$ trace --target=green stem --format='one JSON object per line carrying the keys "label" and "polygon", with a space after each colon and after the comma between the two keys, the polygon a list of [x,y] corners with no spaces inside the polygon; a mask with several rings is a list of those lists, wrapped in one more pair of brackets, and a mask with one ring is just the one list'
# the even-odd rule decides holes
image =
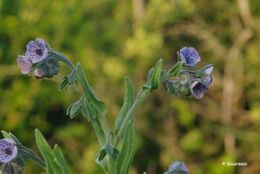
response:
{"label": "green stem", "polygon": [[115,174],[115,162],[112,158],[112,157],[109,156],[108,159],[108,170],[107,174]]}
{"label": "green stem", "polygon": [[108,136],[109,132],[110,134],[111,129],[110,125],[106,116],[105,115],[101,115],[100,120],[101,126],[107,138]]}
{"label": "green stem", "polygon": [[75,65],[64,55],[60,53],[53,50],[50,50],[49,53],[53,55],[57,58],[58,61],[61,61],[65,63],[70,69],[74,70],[75,69]]}
{"label": "green stem", "polygon": [[150,93],[149,89],[143,88],[142,88],[138,95],[133,104],[129,110],[124,120],[123,121],[122,125],[119,130],[114,142],[115,144],[115,146],[117,146],[120,140],[123,136],[128,123],[133,117],[134,114],[137,109],[143,102],[151,93]]}

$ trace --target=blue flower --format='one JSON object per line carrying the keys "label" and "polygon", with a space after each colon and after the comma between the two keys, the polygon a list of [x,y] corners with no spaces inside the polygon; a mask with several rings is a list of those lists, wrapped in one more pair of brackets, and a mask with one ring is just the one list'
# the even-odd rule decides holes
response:
{"label": "blue flower", "polygon": [[200,60],[201,59],[196,49],[192,47],[184,47],[180,50],[179,55],[181,60],[185,66],[187,66],[194,67]]}
{"label": "blue flower", "polygon": [[5,139],[0,139],[0,162],[5,163],[7,163],[11,161],[16,158],[18,151],[15,143],[12,139],[8,138],[3,138]]}
{"label": "blue flower", "polygon": [[27,49],[25,55],[30,61],[34,64],[41,61],[41,60],[45,59],[48,55],[48,50],[47,45],[43,39],[37,38],[36,40],[32,41],[29,42],[26,47]]}
{"label": "blue flower", "polygon": [[201,81],[198,81],[196,80],[192,82],[190,86],[190,90],[192,95],[193,96],[198,99],[201,99],[204,95],[204,94],[208,89],[208,88],[207,84],[206,84]]}
{"label": "blue flower", "polygon": [[198,79],[193,80],[190,86],[190,90],[192,95],[196,98],[198,99],[202,98],[204,94],[208,89],[209,85],[211,84],[213,80],[211,74],[214,68],[213,69],[213,64],[212,66],[211,64],[204,67],[200,70],[198,72],[196,75],[196,78]]}

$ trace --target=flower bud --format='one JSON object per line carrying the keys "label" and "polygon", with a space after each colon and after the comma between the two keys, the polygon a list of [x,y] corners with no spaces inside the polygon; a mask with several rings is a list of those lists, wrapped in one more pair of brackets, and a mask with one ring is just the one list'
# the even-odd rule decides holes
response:
{"label": "flower bud", "polygon": [[44,78],[45,77],[50,78],[59,73],[60,69],[60,65],[59,65],[58,61],[50,57],[49,57],[45,59],[40,63],[38,64],[37,65],[34,72],[34,76],[38,79]]}
{"label": "flower bud", "polygon": [[175,95],[179,96],[188,97],[191,95],[190,88],[190,83],[192,76],[188,73],[183,73],[178,76],[178,77],[173,80],[167,80],[165,81],[168,93],[171,95]]}

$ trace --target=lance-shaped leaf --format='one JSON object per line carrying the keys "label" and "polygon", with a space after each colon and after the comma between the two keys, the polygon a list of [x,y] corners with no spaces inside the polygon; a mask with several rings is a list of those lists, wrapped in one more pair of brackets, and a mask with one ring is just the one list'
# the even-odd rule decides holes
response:
{"label": "lance-shaped leaf", "polygon": [[183,65],[183,62],[180,61],[178,62],[166,73],[168,77],[173,77],[178,75]]}
{"label": "lance-shaped leaf", "polygon": [[54,148],[53,152],[54,151],[55,158],[56,156],[55,160],[59,165],[62,171],[62,174],[70,174],[68,166],[63,155],[61,150],[58,145],[55,145]]}
{"label": "lance-shaped leaf", "polygon": [[161,78],[161,74],[162,70],[163,60],[161,59],[159,59],[154,68],[154,70],[151,77],[151,90],[156,89],[160,86]]}
{"label": "lance-shaped leaf", "polygon": [[87,80],[84,72],[82,67],[78,62],[76,69],[77,67],[77,74],[78,80],[81,85],[83,89],[85,98],[86,98],[86,102],[89,106],[88,105],[89,111],[89,113],[92,115],[104,115],[106,111],[106,109],[105,104],[96,97],[96,95],[93,90],[89,84]]}
{"label": "lance-shaped leaf", "polygon": [[124,83],[125,81],[125,86],[124,101],[119,113],[116,119],[115,124],[115,131],[116,135],[118,131],[119,130],[122,123],[127,113],[131,107],[133,103],[134,97],[134,92],[133,85],[130,79],[128,78],[130,77],[125,77]]}
{"label": "lance-shaped leaf", "polygon": [[[48,174],[68,174],[63,172],[68,170],[64,169],[68,167],[64,166],[59,165],[62,163],[63,165],[66,164],[62,161],[60,161],[61,157],[59,156],[60,154],[57,153],[59,153],[56,149],[57,152],[55,153],[50,147],[45,139],[41,133],[37,128],[35,131],[35,136],[37,145],[46,163],[46,166]],[[57,154],[59,155],[57,157]]]}
{"label": "lance-shaped leaf", "polygon": [[128,172],[133,160],[135,150],[134,141],[134,134],[133,123],[131,122],[129,122],[124,136],[122,147],[120,151],[119,155],[116,161],[116,174],[128,174]]}
{"label": "lance-shaped leaf", "polygon": [[84,96],[81,101],[81,112],[83,116],[83,117],[89,119],[87,120],[92,122],[92,123],[98,120],[97,117],[99,116],[97,116],[98,114],[92,103],[91,103],[87,101],[85,96]]}

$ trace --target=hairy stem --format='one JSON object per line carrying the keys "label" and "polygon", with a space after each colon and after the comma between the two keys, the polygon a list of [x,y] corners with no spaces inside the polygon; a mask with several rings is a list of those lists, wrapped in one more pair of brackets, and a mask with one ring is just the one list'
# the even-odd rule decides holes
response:
{"label": "hairy stem", "polygon": [[70,69],[74,70],[75,68],[75,66],[67,57],[60,53],[56,51],[52,50],[51,49],[50,54],[55,56],[59,62],[60,61],[61,61],[65,63]]}
{"label": "hairy stem", "polygon": [[120,140],[123,136],[127,125],[130,120],[132,119],[134,114],[137,109],[150,94],[150,93],[149,89],[143,88],[142,88],[138,94],[136,99],[135,100],[133,104],[129,110],[120,128],[116,137],[115,138],[114,145],[117,146]]}

